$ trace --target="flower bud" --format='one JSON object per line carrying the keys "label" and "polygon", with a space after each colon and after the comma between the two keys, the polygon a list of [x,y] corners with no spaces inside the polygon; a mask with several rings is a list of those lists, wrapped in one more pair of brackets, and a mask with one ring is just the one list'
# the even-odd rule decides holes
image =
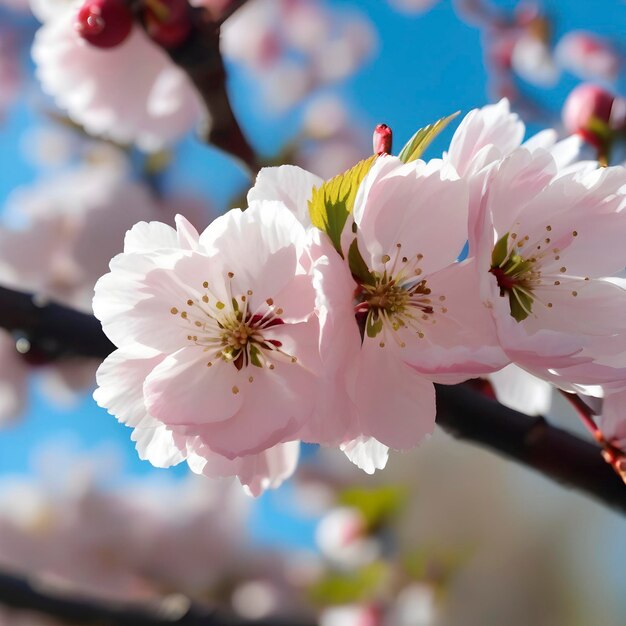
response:
{"label": "flower bud", "polygon": [[374,130],[373,139],[373,151],[375,155],[389,154],[391,153],[392,145],[392,131],[390,127],[385,124],[378,124]]}
{"label": "flower bud", "polygon": [[104,48],[112,48],[122,43],[130,34],[133,24],[133,16],[127,5],[121,0],[87,0],[80,9],[76,17],[75,28],[80,37],[95,47]]}
{"label": "flower bud", "polygon": [[149,0],[146,4],[144,15],[146,29],[151,39],[166,48],[174,48],[182,44],[189,34],[191,29],[190,6],[188,0]]}
{"label": "flower bud", "polygon": [[615,106],[616,98],[609,92],[597,86],[590,84],[581,84],[570,93],[565,102],[562,114],[564,126],[569,133],[580,135],[589,143],[602,153],[606,152],[613,138],[614,131],[619,122],[615,119],[618,107]]}

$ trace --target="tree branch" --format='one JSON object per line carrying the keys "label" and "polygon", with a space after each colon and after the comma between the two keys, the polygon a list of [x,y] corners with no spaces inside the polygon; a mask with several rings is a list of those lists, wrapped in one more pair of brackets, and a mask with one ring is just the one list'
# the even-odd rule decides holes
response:
{"label": "tree branch", "polygon": [[[131,604],[108,603],[101,601],[71,598],[66,595],[58,595],[37,589],[29,581],[0,572],[0,603],[11,608],[38,612],[70,624],[77,624],[107,626],[289,626],[296,621],[285,621],[276,618],[250,621],[231,615],[192,604],[184,609],[177,611],[167,610],[166,601],[151,607],[135,603]],[[304,621],[299,621],[297,626],[308,626]]]}
{"label": "tree branch", "polygon": [[[457,438],[478,444],[510,458],[570,487],[578,489],[596,498],[605,504],[626,513],[626,487],[601,456],[599,447],[568,432],[550,425],[542,417],[531,417],[507,408],[466,386],[445,386],[437,385],[438,424]],[[99,323],[94,317],[54,304],[37,304],[31,295],[0,287],[0,327],[22,334],[29,339],[33,348],[44,352],[51,346],[50,358],[62,358],[68,354],[104,358],[115,348],[104,334]]]}
{"label": "tree branch", "polygon": [[601,456],[601,448],[596,444],[549,424],[543,417],[531,417],[508,408],[466,386],[461,385],[451,386],[437,385],[437,423],[454,437],[489,448],[571,488],[575,488],[626,514],[626,485]]}
{"label": "tree branch", "polygon": [[99,321],[93,316],[47,301],[39,297],[5,288],[0,286],[0,326],[17,335],[27,338],[32,348],[48,360],[70,356],[81,356],[99,358],[104,358],[116,348],[104,334]]}
{"label": "tree branch", "polygon": [[[204,140],[241,160],[254,174],[259,169],[255,153],[242,131],[236,119],[231,106],[226,87],[227,76],[219,45],[220,39],[220,22],[211,20],[206,9],[189,7],[189,31],[182,43],[174,47],[160,46],[175,64],[185,72],[196,88],[204,105],[207,118],[205,128],[201,133]],[[233,11],[243,3],[237,3]],[[144,23],[144,27],[149,36],[149,32]]]}

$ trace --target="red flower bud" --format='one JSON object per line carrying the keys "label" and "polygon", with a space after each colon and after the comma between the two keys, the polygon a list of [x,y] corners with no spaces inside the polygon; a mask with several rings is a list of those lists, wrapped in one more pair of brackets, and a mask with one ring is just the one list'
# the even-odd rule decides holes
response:
{"label": "red flower bud", "polygon": [[166,48],[174,48],[182,44],[189,34],[191,27],[190,6],[188,0],[149,0],[144,11],[145,26],[150,37],[157,43]]}
{"label": "red flower bud", "polygon": [[594,120],[609,126],[611,119],[611,113],[615,98],[610,92],[591,84],[582,84],[575,88],[566,99],[563,109],[563,122],[567,131],[573,134],[593,129]]}
{"label": "red flower bud", "polygon": [[380,124],[375,127],[373,138],[373,153],[379,155],[386,154],[390,154],[392,149],[392,131],[390,127],[385,124]]}
{"label": "red flower bud", "polygon": [[133,16],[127,5],[121,0],[87,0],[78,12],[75,24],[75,29],[82,38],[92,45],[101,48],[110,48],[121,44],[130,34],[133,24]]}

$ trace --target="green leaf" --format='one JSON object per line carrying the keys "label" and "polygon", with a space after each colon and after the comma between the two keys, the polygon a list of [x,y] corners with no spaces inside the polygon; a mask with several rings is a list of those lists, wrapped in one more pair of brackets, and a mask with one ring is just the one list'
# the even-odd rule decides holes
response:
{"label": "green leaf", "polygon": [[500,267],[507,257],[508,255],[508,241],[509,233],[507,232],[504,236],[500,238],[494,247],[492,254],[492,268]]}
{"label": "green leaf", "polygon": [[359,250],[357,239],[354,239],[349,249],[348,258],[349,267],[351,272],[362,284],[375,285],[375,279],[364,260]]}
{"label": "green leaf", "polygon": [[312,197],[309,201],[309,211],[312,223],[316,227],[327,233],[339,254],[343,257],[343,253],[341,249],[341,236],[348,217],[352,213],[356,196],[359,186],[378,156],[374,155],[368,159],[359,162],[356,166],[324,183],[319,187],[313,189]]}
{"label": "green leaf", "polygon": [[406,500],[406,491],[400,487],[394,486],[388,486],[379,488],[367,489],[355,488],[344,491],[338,497],[339,504],[357,509],[363,516],[369,530],[375,529],[395,516],[400,511]]}
{"label": "green leaf", "polygon": [[385,580],[387,573],[387,568],[384,563],[376,562],[368,565],[355,572],[347,573],[328,573],[320,580],[313,584],[309,591],[312,601],[322,605],[333,605],[346,604],[371,599]]}
{"label": "green leaf", "polygon": [[426,149],[430,144],[446,127],[453,119],[459,115],[459,111],[447,117],[442,118],[436,122],[418,130],[404,147],[398,156],[403,162],[408,163],[420,158]]}

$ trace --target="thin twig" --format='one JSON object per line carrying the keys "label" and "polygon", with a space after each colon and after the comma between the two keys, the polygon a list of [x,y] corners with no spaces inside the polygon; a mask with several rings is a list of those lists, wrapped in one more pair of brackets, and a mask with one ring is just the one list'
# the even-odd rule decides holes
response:
{"label": "thin twig", "polygon": [[232,109],[226,87],[227,76],[220,48],[220,22],[211,20],[206,9],[189,7],[190,30],[182,43],[174,47],[162,46],[164,51],[178,67],[184,71],[196,88],[204,105],[206,116],[205,127],[201,134],[204,140],[239,159],[254,173],[259,169],[255,153],[241,129]]}

